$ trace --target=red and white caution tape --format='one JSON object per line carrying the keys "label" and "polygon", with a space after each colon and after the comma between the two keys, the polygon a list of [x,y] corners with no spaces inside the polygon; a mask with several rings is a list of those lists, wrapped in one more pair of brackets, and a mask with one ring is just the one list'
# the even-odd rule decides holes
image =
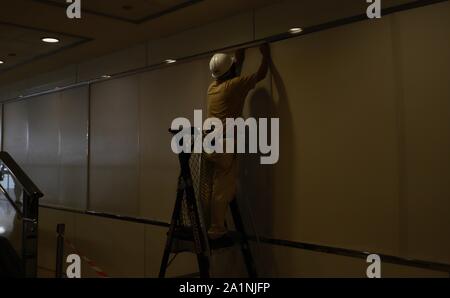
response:
{"label": "red and white caution tape", "polygon": [[64,238],[67,245],[68,245],[72,248],[75,253],[81,257],[98,276],[104,278],[108,278],[108,276],[101,268],[96,265],[96,263],[84,255],[75,247],[73,243],[71,243],[68,239]]}

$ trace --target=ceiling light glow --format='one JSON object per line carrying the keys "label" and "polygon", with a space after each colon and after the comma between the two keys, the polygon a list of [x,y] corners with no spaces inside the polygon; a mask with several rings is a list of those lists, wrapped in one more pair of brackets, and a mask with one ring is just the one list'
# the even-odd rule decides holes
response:
{"label": "ceiling light glow", "polygon": [[304,31],[303,30],[302,28],[291,28],[289,31],[289,33],[294,34],[298,34]]}
{"label": "ceiling light glow", "polygon": [[45,37],[41,39],[43,42],[48,43],[59,43],[59,39],[55,38],[47,37]]}
{"label": "ceiling light glow", "polygon": [[168,59],[164,61],[168,64],[172,64],[177,62],[177,60],[172,59]]}

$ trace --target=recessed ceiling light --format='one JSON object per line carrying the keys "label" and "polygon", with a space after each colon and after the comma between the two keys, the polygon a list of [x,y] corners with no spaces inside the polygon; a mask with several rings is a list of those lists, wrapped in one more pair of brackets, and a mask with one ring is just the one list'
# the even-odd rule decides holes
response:
{"label": "recessed ceiling light", "polygon": [[176,63],[178,61],[173,59],[172,59],[169,59],[165,60],[165,63],[170,64]]}
{"label": "recessed ceiling light", "polygon": [[289,33],[294,34],[298,34],[302,32],[304,30],[301,28],[291,28],[289,31]]}
{"label": "recessed ceiling light", "polygon": [[59,39],[55,38],[47,37],[43,38],[41,40],[46,43],[59,43]]}
{"label": "recessed ceiling light", "polygon": [[0,60],[0,64],[5,64],[3,63],[5,62]]}
{"label": "recessed ceiling light", "polygon": [[111,76],[109,75],[102,75],[101,78],[106,79],[111,78]]}

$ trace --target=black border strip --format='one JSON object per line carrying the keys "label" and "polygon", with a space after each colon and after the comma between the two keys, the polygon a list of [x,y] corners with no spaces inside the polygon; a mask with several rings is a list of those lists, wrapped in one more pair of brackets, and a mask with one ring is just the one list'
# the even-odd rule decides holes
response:
{"label": "black border strip", "polygon": [[[309,243],[261,237],[250,236],[250,240],[267,244],[316,252],[336,255],[367,260],[368,255],[376,254],[381,258],[382,262],[399,265],[424,269],[440,272],[450,273],[450,264],[440,263],[401,257],[384,254],[366,252],[350,249],[336,247]],[[79,214],[92,216],[116,220],[143,224],[167,228],[171,227],[169,223],[141,218],[117,215],[106,213],[90,211],[74,210],[73,209],[41,204],[39,207],[52,210],[69,212]]]}
{"label": "black border strip", "polygon": [[170,224],[165,222],[153,220],[142,218],[134,217],[123,215],[116,215],[108,213],[85,210],[80,210],[46,204],[40,204],[39,207],[52,210],[68,212],[77,214],[86,215],[122,221],[137,223],[150,225],[168,228]]}
{"label": "black border strip", "polygon": [[[205,0],[190,0],[190,1],[179,4],[156,13],[140,18],[135,19],[123,17],[118,16],[93,10],[83,8],[83,3],[82,6],[82,12],[94,15],[108,18],[113,19],[117,21],[121,21],[130,23],[135,24],[141,24],[147,21],[153,20],[162,17],[166,15],[177,11],[194,5],[200,2],[202,2]],[[49,0],[32,0],[45,5],[63,8],[67,8],[67,4],[60,3]],[[113,1],[115,0],[108,0]]]}
{"label": "black border strip", "polygon": [[280,246],[312,251],[321,253],[330,254],[362,259],[366,260],[369,255],[376,254],[381,258],[382,262],[424,269],[448,273],[450,274],[450,264],[440,263],[401,257],[377,253],[373,253],[360,251],[349,249],[330,246],[308,243],[285,240],[266,238],[263,237],[259,240],[264,243]]}

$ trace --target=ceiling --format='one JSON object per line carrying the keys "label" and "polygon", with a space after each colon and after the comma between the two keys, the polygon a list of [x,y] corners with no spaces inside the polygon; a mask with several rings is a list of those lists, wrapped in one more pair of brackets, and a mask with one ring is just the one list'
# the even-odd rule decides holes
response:
{"label": "ceiling", "polygon": [[[113,0],[90,0],[82,2],[84,12],[101,16],[113,18],[119,20],[135,23],[141,23],[184,8],[202,1],[203,0]],[[61,7],[67,7],[66,0],[34,0],[36,1],[51,5],[55,5]]]}
{"label": "ceiling", "polygon": [[[84,42],[90,41],[87,38],[51,31],[38,30],[34,28],[20,26],[13,24],[4,23],[0,22],[0,59],[6,63],[0,66],[0,73],[6,71],[23,64],[31,62],[36,59],[51,55],[61,50],[76,46]],[[42,37],[49,37],[56,38],[61,41],[57,44],[48,44],[41,41]]]}
{"label": "ceiling", "polygon": [[[124,0],[81,0],[82,10],[82,19],[69,19],[66,15],[66,9],[68,5],[65,0],[5,0],[0,3],[0,60],[6,62],[0,65],[0,86],[30,77],[34,75],[59,69],[65,66],[78,63],[140,43],[202,25],[255,8],[282,1],[282,0]],[[47,36],[56,37],[62,41],[57,44],[46,44],[41,42],[41,38]]]}
{"label": "ceiling", "polygon": [[[257,8],[282,1],[284,0],[82,0],[82,19],[69,19],[66,14],[67,0],[2,0],[0,6],[0,60],[6,62],[0,65],[0,87],[39,74],[48,72],[72,65],[160,37],[166,36]],[[343,5],[331,6],[337,10],[343,10],[345,5],[366,5],[364,0],[341,0]],[[386,7],[419,1],[415,0],[385,0],[382,5]],[[40,39],[45,36],[57,37],[62,41],[57,44],[43,44]],[[300,2],[305,11],[311,9],[312,0],[294,0]],[[336,0],[320,0],[321,7],[327,9]]]}

